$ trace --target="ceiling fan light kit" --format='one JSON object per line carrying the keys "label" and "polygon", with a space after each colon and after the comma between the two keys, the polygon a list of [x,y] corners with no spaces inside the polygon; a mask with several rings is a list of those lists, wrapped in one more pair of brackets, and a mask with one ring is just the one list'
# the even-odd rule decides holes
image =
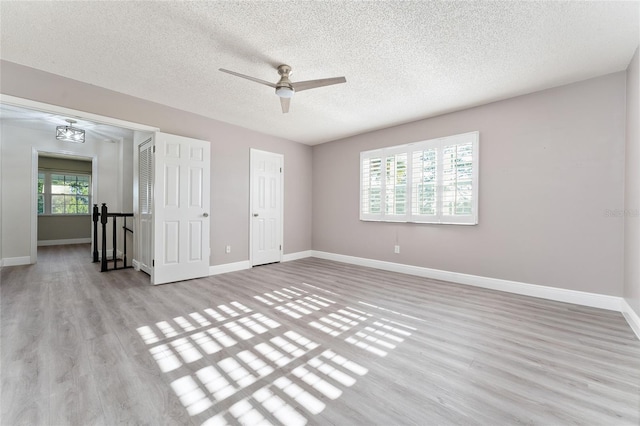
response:
{"label": "ceiling fan light kit", "polygon": [[293,88],[284,86],[282,86],[276,88],[276,93],[279,97],[284,98],[292,98],[295,92]]}
{"label": "ceiling fan light kit", "polygon": [[293,69],[288,65],[283,64],[277,67],[278,73],[281,76],[279,81],[275,84],[270,82],[228,70],[222,68],[218,69],[223,72],[243,78],[274,88],[276,95],[280,98],[282,111],[283,113],[287,113],[289,110],[290,101],[296,92],[321,87],[338,84],[345,83],[346,77],[339,77],[298,82],[291,82],[289,78]]}

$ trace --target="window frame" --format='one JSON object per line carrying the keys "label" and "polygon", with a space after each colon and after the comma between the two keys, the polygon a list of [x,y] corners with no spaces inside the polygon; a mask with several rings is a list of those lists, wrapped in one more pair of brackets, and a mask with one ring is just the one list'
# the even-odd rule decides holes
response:
{"label": "window frame", "polygon": [[[477,225],[478,221],[479,157],[479,132],[475,131],[456,135],[360,152],[360,170],[359,217],[361,221],[440,224]],[[443,197],[445,178],[443,169],[445,165],[444,154],[446,147],[457,146],[456,150],[471,143],[471,187],[470,214],[445,214],[444,208],[445,202]],[[414,186],[421,182],[414,182],[414,168],[415,164],[414,154],[435,149],[435,214],[423,214],[415,212]],[[396,212],[388,213],[386,202],[388,194],[386,190],[387,182],[387,160],[404,154],[406,158],[405,211],[401,214]],[[372,212],[370,195],[372,178],[369,166],[372,160],[379,160],[381,165],[379,180],[380,189],[379,204],[379,209]],[[455,174],[456,187],[453,191],[456,197],[461,190],[457,186],[457,181],[459,174]],[[370,184],[365,186],[365,179]],[[456,156],[453,161],[458,161]],[[448,166],[451,167],[451,159]]]}
{"label": "window frame", "polygon": [[[39,185],[40,175],[44,174],[43,194],[36,190],[36,195],[38,198],[36,201],[36,206],[38,206],[38,200],[41,195],[44,199],[44,213],[37,212],[37,217],[50,216],[58,217],[63,216],[90,216],[92,213],[92,194],[93,188],[92,173],[65,170],[43,169],[38,169],[38,180],[37,185]],[[74,196],[76,197],[85,195],[52,193],[52,175],[75,176],[77,181],[77,177],[84,177],[88,178],[88,194],[85,196],[88,197],[88,208],[86,213],[54,213],[52,205],[52,195]]]}

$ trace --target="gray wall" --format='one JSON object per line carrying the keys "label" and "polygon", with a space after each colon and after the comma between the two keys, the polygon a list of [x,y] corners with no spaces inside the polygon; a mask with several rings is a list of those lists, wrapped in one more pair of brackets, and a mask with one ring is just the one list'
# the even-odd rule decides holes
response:
{"label": "gray wall", "polygon": [[[91,217],[89,213],[88,215],[72,216],[63,216],[39,215],[37,221],[37,241],[42,241],[72,239],[91,238]],[[39,156],[38,161],[38,168],[48,170],[86,173],[91,174],[92,170],[92,162],[72,159],[58,158]]]}
{"label": "gray wall", "polygon": [[[621,296],[623,291],[623,218],[609,216],[607,212],[623,208],[626,73],[621,72],[586,81],[315,146],[313,156],[313,249],[322,251],[455,272],[616,296]],[[401,144],[476,130],[480,132],[479,224],[475,226],[359,222],[359,151]],[[394,254],[394,244],[400,244],[401,254]]]}
{"label": "gray wall", "polygon": [[50,240],[83,239],[91,238],[91,225],[92,227],[91,215],[82,215],[78,216],[38,216],[38,227],[37,238],[38,242],[45,242]]}
{"label": "gray wall", "polygon": [[625,213],[624,217],[625,233],[624,292],[624,297],[636,314],[640,316],[640,172],[640,106],[639,95],[640,91],[639,78],[640,73],[639,56],[638,48],[627,71],[627,106],[625,188]]}
{"label": "gray wall", "polygon": [[[211,141],[211,233],[212,265],[249,260],[249,161],[250,147],[284,154],[284,254],[311,250],[311,179],[312,151],[311,147],[279,138],[269,136],[194,114],[51,74],[5,61],[0,61],[0,85],[2,93],[156,127],[164,132]],[[232,245],[231,254],[225,254],[225,245]]]}

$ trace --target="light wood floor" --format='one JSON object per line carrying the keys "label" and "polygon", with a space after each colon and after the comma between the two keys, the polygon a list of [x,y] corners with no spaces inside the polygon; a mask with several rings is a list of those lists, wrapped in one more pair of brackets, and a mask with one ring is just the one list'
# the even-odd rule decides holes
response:
{"label": "light wood floor", "polygon": [[1,425],[231,424],[408,425],[498,425],[529,424],[640,425],[640,343],[619,313],[474,288],[311,258],[152,288],[145,274],[131,270],[99,273],[97,264],[90,264],[88,245],[40,248],[38,265],[2,268],[1,280]]}

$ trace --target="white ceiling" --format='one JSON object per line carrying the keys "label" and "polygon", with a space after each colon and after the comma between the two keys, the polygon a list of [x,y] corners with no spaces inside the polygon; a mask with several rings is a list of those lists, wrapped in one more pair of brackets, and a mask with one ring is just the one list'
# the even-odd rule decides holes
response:
{"label": "white ceiling", "polygon": [[[275,2],[220,2],[208,1],[176,2],[98,1],[66,2],[0,1],[0,58],[280,137],[311,145],[626,69],[639,42],[639,1],[614,2],[482,1],[363,2],[359,1]],[[282,114],[278,99],[271,88],[217,71],[221,67],[276,83],[278,77],[275,67],[283,62],[293,67],[292,81],[345,76],[348,83],[296,93],[289,114]]]}
{"label": "white ceiling", "polygon": [[133,130],[116,127],[110,125],[92,122],[75,117],[62,116],[58,114],[47,112],[28,109],[7,104],[0,104],[0,120],[8,124],[18,127],[26,128],[48,132],[53,140],[56,136],[55,130],[57,126],[68,125],[65,119],[69,118],[76,121],[73,126],[85,131],[85,143],[113,142],[122,139],[133,139]]}

